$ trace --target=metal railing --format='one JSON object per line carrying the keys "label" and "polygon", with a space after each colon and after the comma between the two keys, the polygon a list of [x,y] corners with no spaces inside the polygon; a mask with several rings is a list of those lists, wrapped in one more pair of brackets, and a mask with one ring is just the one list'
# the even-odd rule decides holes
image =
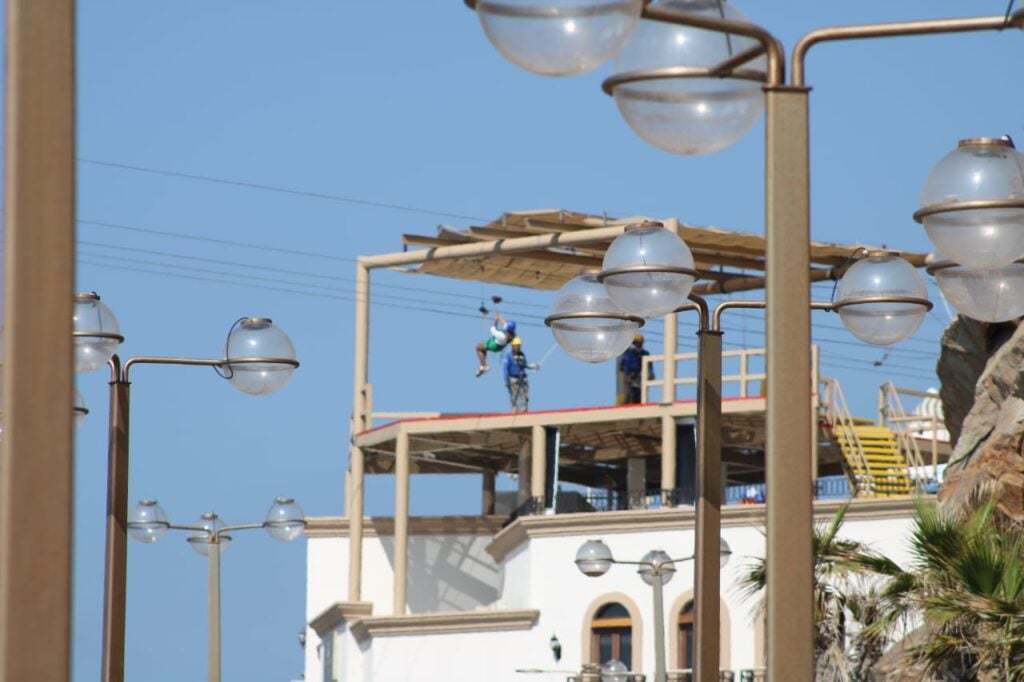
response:
{"label": "metal railing", "polygon": [[[722,351],[723,373],[721,379],[721,397],[738,398],[763,397],[765,393],[766,372],[762,370],[752,372],[751,367],[765,367],[766,348],[748,348],[736,350]],[[643,403],[652,402],[650,393],[652,388],[660,388],[662,392],[661,402],[667,402],[676,395],[675,389],[681,386],[690,386],[696,391],[698,353],[676,353],[675,358],[677,370],[672,391],[665,390],[664,372],[665,354],[643,356],[641,372],[641,397]],[[812,348],[812,390],[818,385],[819,371],[819,347],[815,344]],[[653,363],[662,363],[661,379],[647,379],[649,368]],[[693,363],[692,372],[678,372],[678,362]],[[725,367],[733,363],[738,363],[738,370],[733,373],[726,373]]]}
{"label": "metal railing", "polygon": [[[719,674],[719,682],[766,682],[765,668],[754,668],[753,669],[729,670],[721,670]],[[667,672],[667,682],[693,682],[693,672],[687,668],[680,670],[671,670]],[[601,682],[601,676],[599,672],[587,671],[566,678],[566,682]],[[623,682],[646,682],[646,676],[640,673],[630,672],[621,677]]]}
{"label": "metal railing", "polygon": [[856,431],[856,423],[851,414],[839,384],[836,379],[825,378],[821,379],[822,392],[821,409],[827,422],[832,426],[834,436],[839,442],[848,445],[849,454],[847,456],[854,459],[852,477],[855,495],[872,495],[874,481],[869,470],[869,466],[864,454],[864,448]]}
{"label": "metal railing", "polygon": [[[761,504],[765,502],[765,482],[730,485],[725,488],[722,502],[727,505]],[[849,499],[852,495],[849,479],[845,475],[822,476],[815,480],[815,499],[822,500]]]}
{"label": "metal railing", "polygon": [[879,387],[879,410],[878,423],[889,427],[897,436],[900,447],[907,454],[912,466],[919,467],[918,471],[925,471],[925,463],[918,441],[918,435],[930,434],[930,465],[927,476],[932,480],[937,479],[939,436],[940,432],[944,432],[948,435],[944,419],[938,415],[916,414],[909,414],[904,410],[900,395],[927,399],[938,399],[938,393],[897,387],[890,381]]}

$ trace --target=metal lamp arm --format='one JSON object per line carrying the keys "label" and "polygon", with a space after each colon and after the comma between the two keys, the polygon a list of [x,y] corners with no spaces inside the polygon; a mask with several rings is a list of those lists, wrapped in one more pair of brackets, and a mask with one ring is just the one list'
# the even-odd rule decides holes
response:
{"label": "metal lamp arm", "polygon": [[148,356],[142,356],[129,359],[124,364],[121,381],[129,383],[129,373],[132,366],[138,364],[158,364],[188,366],[203,366],[219,368],[229,364],[233,365],[262,363],[269,364],[284,364],[297,368],[301,365],[297,360],[290,358],[262,357],[237,357],[229,358],[213,359],[170,357]]}
{"label": "metal lamp arm", "polygon": [[798,42],[791,56],[791,78],[793,87],[805,87],[805,65],[807,53],[812,46],[824,42],[871,38],[981,31],[986,30],[1002,30],[1006,28],[1024,28],[1024,8],[1009,16],[991,16],[883,23],[821,28],[807,33]]}
{"label": "metal lamp arm", "polygon": [[229,532],[240,530],[260,529],[266,527],[266,523],[252,524],[242,524],[223,527],[217,530],[217,535],[220,535]]}

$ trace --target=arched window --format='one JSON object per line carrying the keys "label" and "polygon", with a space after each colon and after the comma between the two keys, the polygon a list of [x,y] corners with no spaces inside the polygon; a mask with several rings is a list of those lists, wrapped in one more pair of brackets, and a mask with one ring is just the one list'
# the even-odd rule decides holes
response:
{"label": "arched window", "polygon": [[613,659],[621,660],[631,671],[633,659],[632,621],[626,606],[616,602],[611,602],[600,607],[593,618],[591,625],[591,661],[601,664]]}
{"label": "arched window", "polygon": [[689,601],[682,608],[678,617],[678,669],[692,669],[694,664],[695,656],[694,606],[694,601]]}

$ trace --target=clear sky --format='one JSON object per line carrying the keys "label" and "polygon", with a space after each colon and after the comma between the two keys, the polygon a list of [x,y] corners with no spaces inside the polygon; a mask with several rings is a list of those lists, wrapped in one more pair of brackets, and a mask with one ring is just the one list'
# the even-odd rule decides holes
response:
{"label": "clear sky", "polygon": [[[678,158],[648,147],[629,130],[599,86],[607,71],[570,79],[544,79],[508,65],[488,44],[474,16],[459,0],[149,2],[108,0],[80,3],[78,28],[79,290],[99,292],[119,318],[126,339],[120,354],[219,357],[228,328],[239,316],[269,316],[291,335],[303,366],[288,386],[265,399],[241,394],[206,368],[140,367],[133,374],[131,498],[157,497],[175,522],[189,523],[213,508],[229,523],[259,522],[275,495],[293,495],[311,516],[341,514],[351,398],[353,258],[398,249],[402,232],[430,234],[439,223],[462,227],[496,218],[504,211],[557,208],[615,216],[644,214],[743,231],[763,232],[763,137],[760,126],[731,148],[707,157]],[[912,218],[926,173],[960,138],[1008,133],[1024,141],[1024,91],[1018,86],[1024,45],[1019,33],[908,39],[817,48],[810,58],[813,237],[927,251],[926,237]],[[506,402],[498,371],[475,381],[472,346],[482,339],[479,298],[503,295],[507,312],[519,319],[528,354],[538,359],[553,343],[540,321],[552,295],[392,273],[375,274],[371,374],[379,410],[500,410]],[[224,679],[281,681],[299,678],[303,662],[297,636],[304,624],[305,541],[286,546],[254,530],[238,534],[223,559]],[[157,682],[202,678],[206,663],[206,564],[172,532],[156,545],[130,544],[127,679]],[[99,669],[106,457],[107,377],[102,371],[77,378],[92,412],[78,434],[76,467],[74,680],[93,680]],[[815,316],[815,337],[823,346],[823,373],[839,378],[857,412],[871,417],[878,385],[889,379],[918,389],[933,385],[937,340],[948,318],[940,301],[916,336],[887,355],[846,335],[835,316]],[[805,31],[822,25],[1004,12],[1005,0],[871,0],[855,3],[779,0],[741,4],[752,19],[774,31],[790,48]],[[609,366],[584,366],[556,350],[533,381],[532,407],[542,408],[610,402],[614,383]],[[480,483],[471,476],[413,482],[413,513],[476,512]],[[757,317],[735,317],[728,326],[726,344],[760,346],[764,337]],[[393,481],[381,476],[367,484],[368,513],[390,514]],[[652,350],[660,351],[660,324],[649,325]],[[683,321],[681,339],[692,346],[692,323]]]}

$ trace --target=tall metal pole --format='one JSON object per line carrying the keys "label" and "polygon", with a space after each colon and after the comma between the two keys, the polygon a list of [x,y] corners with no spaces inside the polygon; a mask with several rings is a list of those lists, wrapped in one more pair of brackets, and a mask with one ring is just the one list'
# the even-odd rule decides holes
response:
{"label": "tall metal pole", "polygon": [[698,410],[697,417],[698,471],[696,516],[695,569],[695,682],[719,682],[720,586],[721,470],[721,409],[722,331],[708,329],[706,306],[702,311],[702,324],[698,336]]}
{"label": "tall metal pole", "polygon": [[664,619],[663,594],[663,587],[661,570],[662,566],[654,566],[651,574],[653,595],[655,625],[654,629],[655,647],[655,682],[666,682],[665,626]]}
{"label": "tall metal pole", "polygon": [[209,622],[208,653],[208,682],[220,682],[221,674],[221,657],[220,570],[220,558],[221,550],[220,537],[214,535],[208,547],[209,568],[208,581],[208,600]]}
{"label": "tall metal pole", "polygon": [[8,0],[6,4],[4,254],[3,384],[4,428],[0,466],[0,680],[53,682],[69,679],[72,599],[73,465],[72,409],[73,395],[72,329],[74,265],[75,131],[74,44],[74,0]]}
{"label": "tall metal pole", "polygon": [[109,363],[111,368],[108,447],[107,515],[104,584],[103,641],[101,677],[102,682],[124,682],[126,615],[127,522],[129,460],[130,384],[122,373],[119,358],[115,355]]}
{"label": "tall metal pole", "polygon": [[807,405],[811,392],[809,213],[808,88],[774,85],[766,87],[766,344],[767,403],[766,466],[767,547],[766,551],[768,679],[800,682],[813,680],[814,655],[812,520],[811,418]]}
{"label": "tall metal pole", "polygon": [[364,453],[354,442],[355,435],[369,427],[370,421],[365,412],[365,397],[368,375],[369,309],[369,292],[370,280],[369,269],[361,260],[356,266],[355,299],[355,315],[354,388],[351,427],[351,438],[349,472],[349,490],[351,497],[347,504],[349,512],[349,557],[348,600],[354,602],[361,600],[361,582],[364,500]]}
{"label": "tall metal pole", "polygon": [[409,507],[410,462],[409,443],[409,434],[401,427],[396,438],[395,455],[395,491],[394,544],[394,566],[393,615],[404,615],[406,611],[407,599],[408,573]]}

